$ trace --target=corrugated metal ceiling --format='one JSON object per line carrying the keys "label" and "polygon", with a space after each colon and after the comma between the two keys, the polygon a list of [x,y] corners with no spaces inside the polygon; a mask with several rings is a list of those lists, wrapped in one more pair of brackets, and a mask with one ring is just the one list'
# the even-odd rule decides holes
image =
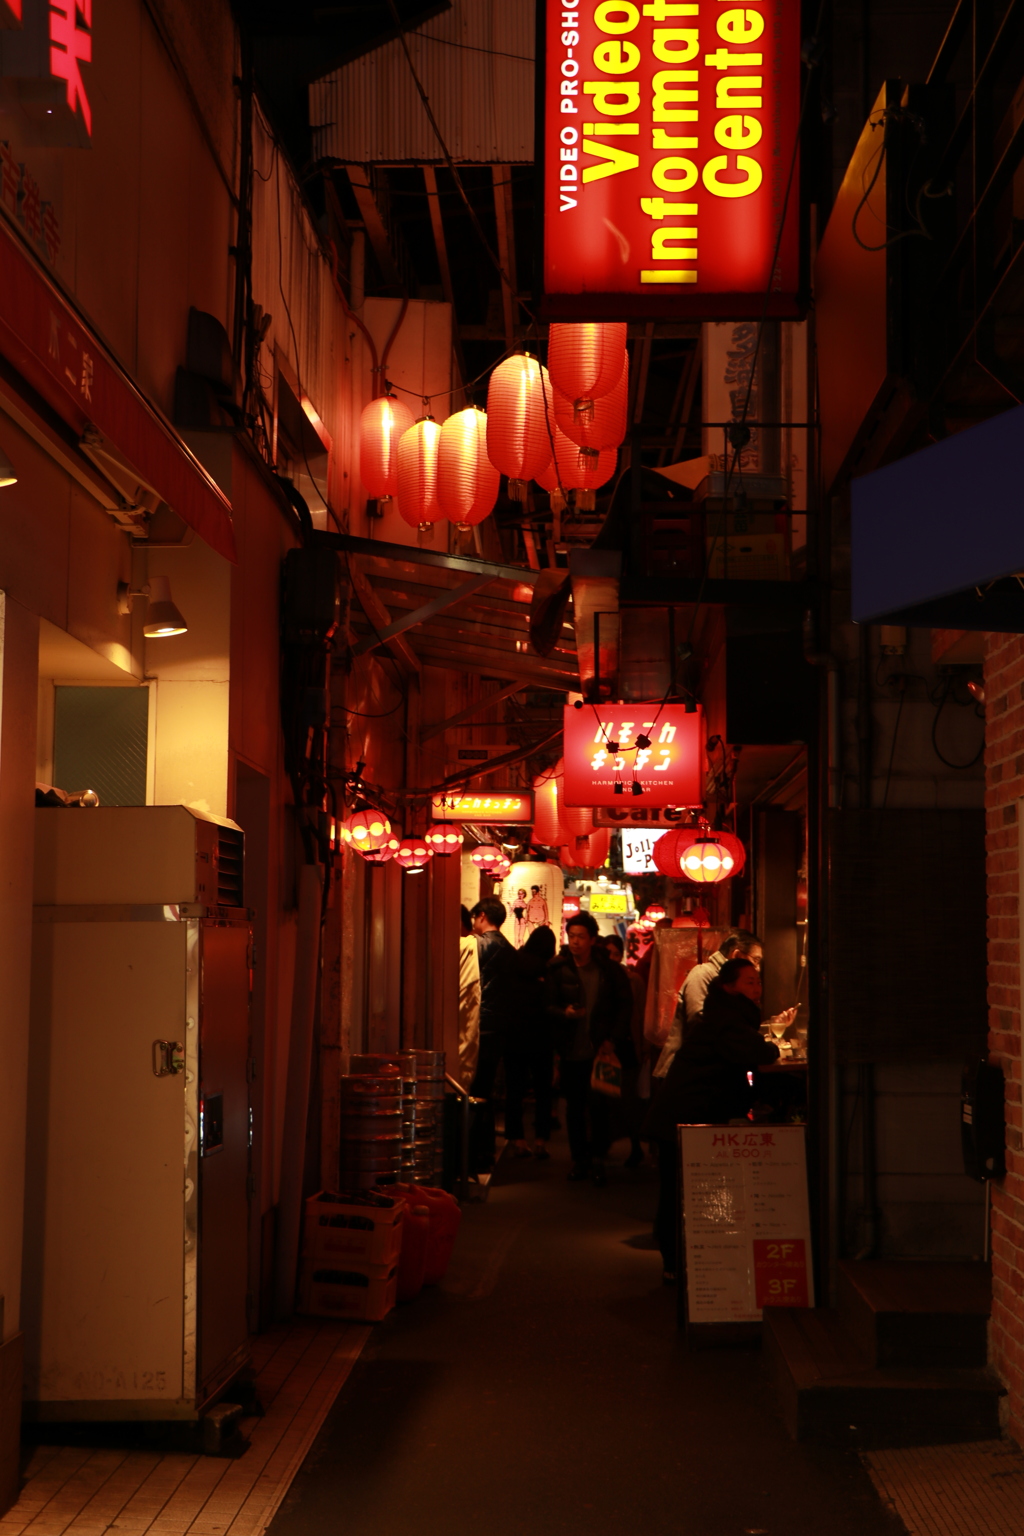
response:
{"label": "corrugated metal ceiling", "polygon": [[[531,163],[534,157],[534,104],[535,0],[455,0],[450,10],[407,33],[408,48],[454,161],[498,164]],[[400,43],[397,38],[310,85],[310,116],[316,157],[333,157],[345,163],[443,163],[444,156],[424,110]]]}

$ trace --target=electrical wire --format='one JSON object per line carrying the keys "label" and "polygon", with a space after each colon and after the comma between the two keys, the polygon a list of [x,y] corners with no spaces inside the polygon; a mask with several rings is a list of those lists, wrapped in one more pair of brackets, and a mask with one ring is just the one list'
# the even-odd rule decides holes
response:
{"label": "electrical wire", "polygon": [[976,765],[983,755],[985,744],[985,735],[983,731],[982,740],[977,752],[968,762],[956,763],[945,757],[939,748],[937,742],[937,732],[939,720],[952,689],[952,675],[947,675],[945,686],[940,700],[937,705],[931,728],[931,743],[936,755],[943,765],[954,770],[966,770]]}

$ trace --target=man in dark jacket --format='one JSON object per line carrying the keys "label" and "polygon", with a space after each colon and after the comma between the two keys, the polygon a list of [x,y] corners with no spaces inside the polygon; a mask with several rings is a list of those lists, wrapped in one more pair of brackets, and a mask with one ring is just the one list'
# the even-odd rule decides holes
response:
{"label": "man in dark jacket", "polygon": [[644,1133],[659,1143],[660,1195],[655,1230],[667,1278],[675,1278],[678,1193],[678,1157],[676,1127],[680,1124],[724,1124],[746,1117],[754,1098],[747,1074],[779,1058],[779,1048],[760,1035],[761,976],[750,959],[737,958],[726,961],[708,989],[702,1013],[681,1045],[647,1120]]}
{"label": "man in dark jacket", "polygon": [[478,902],[471,910],[472,931],[477,936],[480,977],[480,1010],[478,1063],[471,1089],[472,1095],[487,1101],[479,1107],[471,1152],[471,1171],[478,1174],[493,1165],[495,1154],[493,1092],[511,1021],[517,975],[516,952],[499,929],[507,916],[501,900],[491,897]]}
{"label": "man in dark jacket", "polygon": [[572,1162],[569,1178],[577,1181],[589,1176],[598,1187],[607,1183],[604,1162],[611,1144],[611,1098],[590,1090],[594,1058],[602,1045],[611,1044],[622,1067],[629,1069],[637,1064],[631,1035],[632,991],[624,968],[611,963],[595,946],[599,929],[590,912],[579,912],[567,924],[567,948],[550,964],[546,979],[549,1015],[553,1022],[561,1088],[566,1104],[566,1119]]}

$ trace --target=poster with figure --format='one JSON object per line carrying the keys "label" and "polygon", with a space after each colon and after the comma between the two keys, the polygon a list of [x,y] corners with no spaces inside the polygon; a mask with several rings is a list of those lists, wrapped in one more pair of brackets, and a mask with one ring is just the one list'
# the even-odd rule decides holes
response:
{"label": "poster with figure", "polygon": [[498,894],[506,909],[507,917],[501,931],[515,948],[522,948],[533,931],[540,927],[551,927],[560,941],[564,879],[560,866],[552,863],[523,862],[514,864],[501,886]]}

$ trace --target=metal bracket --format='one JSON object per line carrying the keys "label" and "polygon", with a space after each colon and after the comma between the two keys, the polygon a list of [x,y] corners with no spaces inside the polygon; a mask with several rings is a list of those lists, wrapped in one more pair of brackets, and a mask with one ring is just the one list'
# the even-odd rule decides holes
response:
{"label": "metal bracket", "polygon": [[178,1041],[157,1040],[153,1041],[153,1074],[158,1077],[181,1074],[185,1068],[185,1057],[183,1043]]}

